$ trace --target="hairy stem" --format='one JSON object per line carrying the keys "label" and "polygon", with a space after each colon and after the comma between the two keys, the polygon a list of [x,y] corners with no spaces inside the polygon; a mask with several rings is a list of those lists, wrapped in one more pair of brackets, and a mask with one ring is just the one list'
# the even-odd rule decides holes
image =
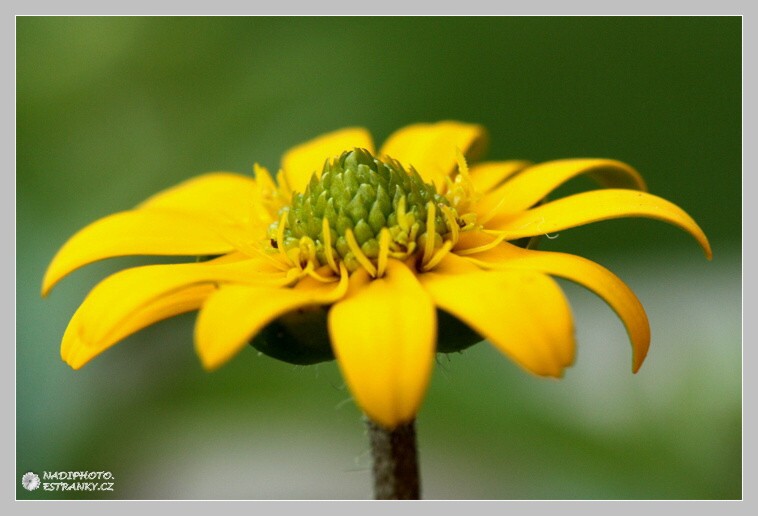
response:
{"label": "hairy stem", "polygon": [[389,430],[366,418],[373,461],[374,493],[376,500],[385,500],[392,499],[405,500],[420,499],[420,487],[414,421],[408,423]]}

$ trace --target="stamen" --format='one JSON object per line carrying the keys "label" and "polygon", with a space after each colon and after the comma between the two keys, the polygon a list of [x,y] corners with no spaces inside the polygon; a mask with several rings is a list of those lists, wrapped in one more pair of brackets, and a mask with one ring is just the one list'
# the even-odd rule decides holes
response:
{"label": "stamen", "polygon": [[415,242],[411,242],[406,251],[390,251],[388,254],[389,257],[403,261],[412,255],[415,250],[416,246]]}
{"label": "stamen", "polygon": [[285,258],[290,265],[295,265],[288,255],[284,245],[284,235],[287,223],[288,215],[288,210],[283,210],[279,222],[277,230],[277,247],[281,253]]}
{"label": "stamen", "polygon": [[334,282],[338,280],[338,278],[334,276],[323,276],[319,271],[325,272],[329,272],[332,270],[328,267],[322,267],[317,270],[315,270],[312,268],[306,270],[307,275],[320,282],[325,283],[330,283]]}
{"label": "stamen", "polygon": [[471,248],[459,250],[456,251],[456,254],[461,256],[479,253],[490,250],[494,248],[498,245],[504,241],[507,235],[504,233],[500,233],[493,241],[487,244]]}
{"label": "stamen", "polygon": [[252,224],[254,220],[268,221],[273,217],[275,218],[280,209],[286,205],[289,197],[285,195],[284,188],[279,188],[268,170],[256,163],[253,168],[255,180],[255,187],[252,194],[255,198],[250,210],[250,223]]}
{"label": "stamen", "polygon": [[448,187],[445,195],[452,207],[456,209],[458,213],[466,213],[470,211],[471,206],[476,204],[481,197],[481,193],[477,192],[473,182],[471,180],[469,169],[464,156],[458,148],[456,151],[456,157],[458,165],[458,174],[448,181]]}
{"label": "stamen", "polygon": [[415,250],[416,241],[418,237],[419,224],[415,224],[410,227],[412,228],[411,229],[409,235],[409,241],[408,248],[410,252],[411,247],[412,245]]}
{"label": "stamen", "polygon": [[330,296],[328,296],[327,302],[334,302],[344,297],[347,291],[349,283],[348,279],[349,277],[349,273],[346,267],[343,262],[340,262],[340,272],[339,283],[337,287],[333,290]]}
{"label": "stamen", "polygon": [[390,250],[389,250],[391,239],[391,235],[389,229],[385,227],[380,231],[379,240],[379,252],[377,262],[377,273],[378,277],[383,277],[387,264]]}
{"label": "stamen", "polygon": [[354,235],[352,230],[348,228],[345,233],[345,239],[350,250],[358,261],[374,279],[377,275],[377,270],[373,264],[360,248]]}
{"label": "stamen", "polygon": [[300,280],[306,274],[299,268],[293,267],[288,270],[286,276],[287,284],[290,285]]}
{"label": "stamen", "polygon": [[427,214],[425,239],[422,264],[426,264],[431,259],[434,252],[435,237],[436,233],[435,228],[435,224],[436,208],[434,203],[431,201],[427,203]]}
{"label": "stamen", "polygon": [[399,201],[396,213],[398,223],[402,230],[408,232],[410,225],[406,211],[406,197],[402,196]]}
{"label": "stamen", "polygon": [[304,269],[303,264],[301,260],[301,251],[299,247],[294,247],[288,250],[287,250],[286,254],[288,258],[295,268],[301,271],[305,270]]}
{"label": "stamen", "polygon": [[[307,237],[302,237],[299,242],[300,254],[300,259],[301,265],[304,261],[310,263],[316,263],[316,251],[315,244],[311,238]],[[306,260],[302,260],[304,255],[306,256]]]}
{"label": "stamen", "polygon": [[469,169],[466,161],[464,156],[459,148],[456,148],[456,158],[459,172],[467,182],[470,182],[470,178]]}
{"label": "stamen", "polygon": [[462,231],[467,231],[472,230],[476,228],[478,219],[476,213],[467,213],[460,216],[459,219],[465,224],[461,228]]}
{"label": "stamen", "polygon": [[450,251],[454,245],[452,241],[449,240],[444,242],[441,248],[437,250],[430,260],[422,266],[422,271],[426,272],[432,269],[438,265],[441,261]]}
{"label": "stamen", "polygon": [[322,233],[324,241],[323,243],[324,247],[324,252],[327,262],[329,266],[334,272],[339,274],[339,269],[336,263],[332,246],[332,241],[331,230],[328,219],[324,218],[322,221]]}
{"label": "stamen", "polygon": [[445,188],[443,191],[445,196],[449,198],[450,200],[450,193],[454,187],[455,186],[455,182],[453,178],[449,175],[445,177]]}
{"label": "stamen", "polygon": [[499,211],[505,200],[504,196],[488,213],[478,219],[481,224],[485,224],[491,220],[494,216],[498,214]]}
{"label": "stamen", "polygon": [[446,219],[451,234],[450,239],[454,246],[458,241],[460,228],[456,219],[455,215],[450,208],[440,203],[439,207],[443,213]]}

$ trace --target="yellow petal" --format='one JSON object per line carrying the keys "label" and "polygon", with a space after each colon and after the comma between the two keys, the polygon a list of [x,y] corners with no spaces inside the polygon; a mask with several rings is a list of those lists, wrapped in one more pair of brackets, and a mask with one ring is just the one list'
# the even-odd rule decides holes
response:
{"label": "yellow petal", "polygon": [[248,259],[227,263],[208,262],[173,265],[155,265],[127,269],[110,276],[95,286],[85,299],[67,330],[76,336],[80,345],[102,349],[111,343],[114,334],[124,333],[122,326],[129,327],[141,311],[150,310],[149,305],[166,296],[197,285],[227,282],[247,283],[273,286],[287,283],[286,273],[276,270],[264,259]]}
{"label": "yellow petal", "polygon": [[236,285],[222,286],[204,305],[198,317],[195,330],[195,338],[196,350],[204,367],[210,370],[219,367],[248,344],[250,339],[276,318],[290,311],[309,306],[331,304],[344,296],[348,286],[347,273],[344,269],[340,282],[322,283],[308,277],[302,280],[293,288],[277,288]]}
{"label": "yellow petal", "polygon": [[609,189],[581,193],[557,200],[511,216],[499,216],[487,223],[487,229],[503,230],[507,240],[511,240],[527,236],[553,233],[565,229],[599,221],[625,217],[642,217],[660,220],[676,226],[686,231],[695,238],[703,249],[708,259],[712,257],[711,249],[707,238],[695,221],[682,209],[666,200],[650,194],[638,191]]}
{"label": "yellow petal", "polygon": [[431,124],[419,123],[402,128],[390,135],[380,150],[380,156],[388,156],[397,160],[406,167],[414,167],[425,180],[434,182],[439,189],[445,185],[445,178],[454,171],[457,165],[457,151],[462,152],[467,159],[474,160],[484,153],[487,141],[486,131],[483,126],[452,121],[444,121]]}
{"label": "yellow petal", "polygon": [[355,148],[363,148],[369,150],[373,155],[374,151],[373,140],[370,133],[362,128],[345,128],[318,137],[295,147],[286,152],[282,159],[282,165],[289,188],[294,191],[302,193],[310,180],[311,176],[315,173],[320,175],[326,160],[338,157],[342,152],[351,150]]}
{"label": "yellow petal", "polygon": [[234,249],[229,240],[229,234],[223,234],[221,230],[189,215],[167,211],[149,210],[133,210],[114,214],[101,219],[87,226],[72,236],[57,253],[48,267],[43,280],[42,295],[46,295],[58,281],[73,271],[92,262],[113,257],[132,255],[164,255],[168,256],[185,255],[214,255],[227,253]]}
{"label": "yellow petal", "polygon": [[635,169],[619,161],[604,159],[566,159],[541,163],[527,168],[482,199],[477,208],[477,213],[484,216],[496,210],[498,215],[502,215],[516,213],[530,208],[543,199],[551,192],[569,180],[580,175],[587,175],[605,188],[619,188],[639,190],[646,190],[646,186],[641,176]]}
{"label": "yellow petal", "polygon": [[[452,274],[435,271],[421,276],[422,285],[429,292],[437,306],[461,320],[489,341],[498,349],[528,371],[539,375],[561,377],[564,369],[573,362],[575,348],[571,312],[564,295],[557,283],[549,277],[536,271],[514,269],[508,270],[465,272],[461,274]],[[454,255],[448,255],[443,261],[465,260]]]}
{"label": "yellow petal", "polygon": [[244,221],[250,216],[250,205],[256,190],[256,183],[254,179],[240,174],[224,172],[215,172],[201,175],[185,181],[152,196],[137,206],[137,209],[154,209],[174,211],[193,214],[198,218],[216,221]]}
{"label": "yellow petal", "polygon": [[384,277],[371,280],[363,268],[351,275],[348,295],[330,310],[328,320],[333,349],[344,378],[360,408],[374,421],[390,429],[413,419],[421,404],[428,385],[434,360],[436,333],[436,315],[434,306],[411,270],[400,261],[389,259]]}
{"label": "yellow petal", "polygon": [[95,343],[89,343],[82,340],[81,314],[87,309],[79,308],[72,318],[63,337],[61,349],[61,358],[74,369],[79,369],[93,358],[130,335],[154,323],[182,313],[198,309],[206,298],[216,289],[213,285],[205,285],[196,285],[165,295],[147,304],[125,319],[109,333]]}
{"label": "yellow petal", "polygon": [[491,268],[518,269],[536,270],[564,278],[577,283],[592,291],[604,300],[617,314],[627,330],[633,349],[633,373],[639,369],[648,351],[650,340],[650,331],[649,324],[644,308],[631,289],[621,280],[608,270],[596,263],[578,256],[562,253],[527,250],[505,243],[491,250],[467,257],[468,260],[481,266]]}
{"label": "yellow petal", "polygon": [[479,272],[483,269],[473,261],[468,260],[451,253],[445,256],[437,266],[423,276],[424,278],[428,274],[432,274],[448,276],[455,276],[473,272]]}
{"label": "yellow petal", "polygon": [[188,180],[152,196],[138,206],[137,210],[168,211],[184,213],[211,226],[237,247],[251,241],[265,238],[268,226],[275,220],[280,207],[289,201],[289,197],[283,199],[269,173],[265,168],[255,165],[255,179],[239,174],[223,172],[208,173]]}
{"label": "yellow petal", "polygon": [[531,161],[513,160],[512,161],[492,162],[486,162],[474,164],[470,168],[470,174],[472,182],[477,192],[487,193],[494,189],[511,177],[522,170],[531,165]]}

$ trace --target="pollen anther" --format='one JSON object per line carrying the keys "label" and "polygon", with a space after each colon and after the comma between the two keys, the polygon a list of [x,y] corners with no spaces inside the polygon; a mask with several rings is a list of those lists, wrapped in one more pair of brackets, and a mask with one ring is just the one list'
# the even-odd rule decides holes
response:
{"label": "pollen anther", "polygon": [[390,250],[391,235],[389,229],[385,227],[381,229],[380,233],[379,244],[380,248],[377,263],[377,273],[379,277],[382,277],[386,268]]}
{"label": "pollen anther", "polygon": [[356,259],[366,270],[372,277],[377,277],[377,269],[361,249],[351,229],[347,229],[345,233],[345,238],[350,249]]}
{"label": "pollen anther", "polygon": [[454,245],[452,241],[448,240],[443,243],[442,247],[437,250],[428,262],[422,265],[422,271],[426,272],[432,269],[438,265],[441,261],[450,251]]}
{"label": "pollen anther", "polygon": [[458,221],[455,216],[452,210],[447,206],[440,204],[439,207],[445,217],[450,234],[450,239],[454,246],[458,242],[460,227]]}
{"label": "pollen anther", "polygon": [[288,214],[288,210],[283,210],[278,224],[276,236],[277,248],[280,252],[291,265],[295,265],[294,264],[288,255],[284,245],[284,234],[287,224]]}
{"label": "pollen anther", "polygon": [[435,227],[435,222],[436,208],[434,203],[430,201],[427,205],[427,215],[426,228],[423,257],[422,262],[425,265],[432,257],[435,246],[435,238],[436,234]]}
{"label": "pollen anther", "polygon": [[340,272],[335,260],[334,256],[334,252],[332,247],[332,243],[331,230],[328,219],[324,218],[322,221],[322,233],[324,241],[324,251],[325,257],[329,266],[334,272],[339,274]]}
{"label": "pollen anther", "polygon": [[496,247],[505,240],[506,234],[504,233],[499,233],[495,239],[487,244],[475,247],[459,250],[455,253],[462,256],[474,254],[490,250]]}

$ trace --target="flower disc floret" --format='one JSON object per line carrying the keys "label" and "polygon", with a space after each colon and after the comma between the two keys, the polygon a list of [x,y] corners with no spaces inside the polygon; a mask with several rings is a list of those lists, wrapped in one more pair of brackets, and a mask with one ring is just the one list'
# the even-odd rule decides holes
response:
{"label": "flower disc floret", "polygon": [[407,170],[397,161],[390,158],[379,159],[365,149],[355,148],[327,161],[320,175],[314,173],[304,193],[293,193],[291,204],[283,209],[279,219],[269,229],[269,240],[271,247],[283,252],[294,265],[305,268],[310,264],[315,268],[328,265],[337,272],[338,262],[343,262],[349,272],[353,272],[363,267],[373,276],[380,275],[389,257],[403,260],[418,256],[420,267],[427,266],[441,250],[449,251],[459,228],[457,214],[447,198],[437,192],[434,185],[425,183],[413,167]]}

